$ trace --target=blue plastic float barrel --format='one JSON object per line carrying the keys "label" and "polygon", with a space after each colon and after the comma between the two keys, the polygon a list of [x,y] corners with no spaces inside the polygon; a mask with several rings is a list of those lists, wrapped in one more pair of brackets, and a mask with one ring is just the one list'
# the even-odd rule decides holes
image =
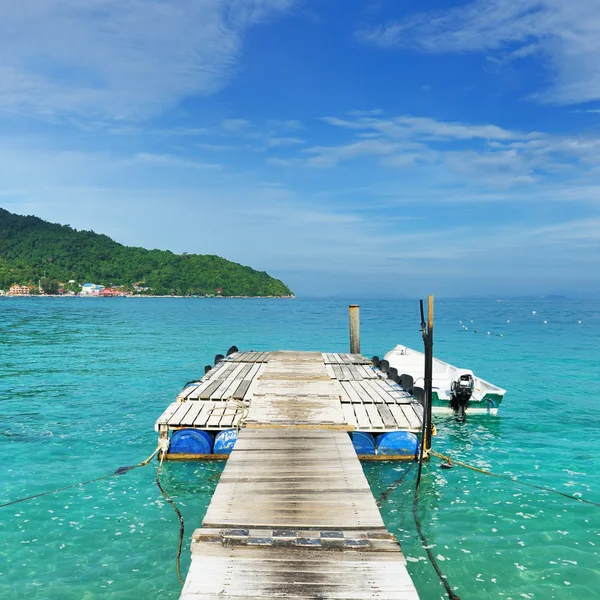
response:
{"label": "blue plastic float barrel", "polygon": [[419,449],[418,437],[413,433],[402,431],[395,431],[382,434],[378,436],[376,442],[378,455],[414,456],[418,453]]}
{"label": "blue plastic float barrel", "polygon": [[231,429],[229,430],[225,430],[218,433],[215,438],[214,446],[213,450],[214,454],[230,454],[237,440],[238,434],[237,429]]}
{"label": "blue plastic float barrel", "polygon": [[350,434],[353,445],[358,456],[359,455],[375,455],[375,441],[373,435],[365,432],[351,432]]}
{"label": "blue plastic float barrel", "polygon": [[169,449],[169,453],[174,454],[210,454],[212,451],[213,441],[213,437],[210,433],[196,429],[182,429],[175,432],[171,437]]}

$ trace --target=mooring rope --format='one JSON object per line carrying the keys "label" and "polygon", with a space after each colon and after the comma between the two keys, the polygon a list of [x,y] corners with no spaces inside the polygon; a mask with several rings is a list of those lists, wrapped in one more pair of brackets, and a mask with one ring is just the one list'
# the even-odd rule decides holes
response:
{"label": "mooring rope", "polygon": [[165,491],[160,482],[160,476],[166,451],[162,451],[159,465],[156,472],[156,478],[155,476],[156,483],[161,493],[165,499],[171,506],[175,512],[179,520],[180,526],[178,546],[176,557],[176,567],[177,575],[182,586],[185,584],[181,574],[181,567],[180,563],[181,553],[185,528],[184,519],[180,511],[173,501]]}
{"label": "mooring rope", "polygon": [[[237,421],[235,427],[237,433],[239,433],[239,429],[243,426],[248,415],[249,410],[249,406],[245,401],[229,397],[225,403],[225,407],[219,406],[215,406],[208,411],[209,417],[212,416],[213,412],[221,410],[222,411],[221,417],[233,415],[234,419],[241,412],[241,416]],[[234,406],[227,406],[232,405]]]}
{"label": "mooring rope", "polygon": [[431,453],[438,458],[446,461],[450,465],[454,464],[488,475],[506,480],[519,485],[529,487],[543,491],[556,494],[576,501],[600,507],[600,503],[588,500],[556,490],[526,482],[521,481],[516,478],[491,472],[460,461],[454,460],[447,456],[432,450]]}
{"label": "mooring rope", "polygon": [[0,505],[1,508],[23,502],[48,495],[54,494],[63,491],[87,485],[91,483],[107,479],[124,474],[131,470],[147,465],[158,452],[161,448],[160,443],[155,451],[146,459],[136,465],[121,467],[117,468],[114,472],[109,474],[74,484],[28,496],[10,501]]}
{"label": "mooring rope", "polygon": [[407,470],[403,472],[401,476],[396,480],[387,488],[385,492],[382,493],[376,502],[377,506],[381,507],[383,503],[388,496],[393,490],[397,489],[403,480],[415,466],[413,462]]}
{"label": "mooring rope", "polygon": [[[427,554],[431,564],[443,585],[450,600],[461,600],[453,591],[445,576],[442,572],[435,557],[431,551],[430,545],[423,532],[418,514],[418,505],[420,484],[423,459],[423,448],[425,440],[425,436],[423,434],[418,467],[418,471],[413,500],[413,515],[417,531],[423,547]],[[431,448],[429,452],[433,452]]]}

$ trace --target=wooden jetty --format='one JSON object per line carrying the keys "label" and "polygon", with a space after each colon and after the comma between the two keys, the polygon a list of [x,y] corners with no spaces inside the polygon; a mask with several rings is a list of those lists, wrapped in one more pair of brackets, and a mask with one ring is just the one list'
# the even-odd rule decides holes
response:
{"label": "wooden jetty", "polygon": [[[214,432],[235,427],[282,427],[295,426],[381,433],[400,430],[419,433],[422,427],[423,407],[410,395],[371,366],[371,361],[362,355],[312,352],[279,352],[246,352],[233,354],[211,371],[199,382],[186,387],[158,419],[155,426],[163,438],[168,436],[169,431],[192,427]],[[179,458],[193,458],[185,455]]]}
{"label": "wooden jetty", "polygon": [[195,384],[187,387],[155,423],[163,440],[172,431],[189,427],[215,431],[240,426],[239,434],[201,526],[193,532],[192,560],[180,600],[231,598],[252,600],[278,598],[418,600],[399,544],[385,527],[348,432],[421,431],[423,407],[369,366],[371,361],[358,354],[331,354],[316,352],[277,352],[235,353]]}

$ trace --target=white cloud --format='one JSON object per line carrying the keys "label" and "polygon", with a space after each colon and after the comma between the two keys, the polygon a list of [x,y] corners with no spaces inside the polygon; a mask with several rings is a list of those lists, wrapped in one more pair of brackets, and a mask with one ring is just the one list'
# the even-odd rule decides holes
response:
{"label": "white cloud", "polygon": [[416,48],[428,53],[469,52],[487,52],[500,53],[503,59],[517,59],[538,54],[554,74],[554,83],[536,98],[558,104],[580,103],[600,99],[600,0],[476,0],[464,5],[440,11],[422,12],[400,21],[387,23],[370,31],[361,32],[362,38],[384,47],[401,47]]}
{"label": "white cloud", "polygon": [[283,146],[303,144],[305,142],[301,139],[292,137],[275,137],[267,140],[268,147],[278,147]]}
{"label": "white cloud", "polygon": [[452,122],[441,121],[429,118],[408,116],[385,118],[361,118],[354,120],[346,120],[333,117],[324,117],[322,120],[331,125],[353,129],[368,130],[394,138],[408,138],[417,136],[425,138],[442,140],[446,139],[459,140],[480,139],[495,140],[504,140],[519,139],[525,137],[535,137],[536,133],[524,134],[510,131],[494,125],[475,125]]}
{"label": "white cloud", "polygon": [[353,161],[373,159],[387,169],[402,169],[405,177],[421,177],[420,185],[428,188],[460,185],[464,188],[477,188],[482,195],[485,191],[513,188],[517,189],[529,188],[534,184],[555,183],[558,187],[570,185],[587,190],[600,176],[600,137],[590,134],[553,135],[535,131],[529,132],[512,131],[492,124],[449,122],[415,116],[339,118],[329,116],[321,120],[337,129],[350,134],[350,139],[334,145],[307,147],[297,156],[271,157],[269,163],[275,166],[293,167],[297,166],[331,168]]}
{"label": "white cloud", "polygon": [[146,153],[138,153],[131,159],[126,160],[125,162],[131,161],[131,162],[144,165],[170,167],[202,169],[218,169],[222,168],[221,165],[192,160],[173,155]]}
{"label": "white cloud", "polygon": [[141,118],[158,113],[190,95],[213,93],[222,88],[234,72],[247,29],[291,8],[294,0],[135,0],[22,0],[18,2],[3,2],[0,8],[0,109],[49,116],[73,113],[89,116],[95,115],[111,118]]}
{"label": "white cloud", "polygon": [[239,132],[243,130],[247,130],[250,125],[249,121],[245,119],[232,118],[222,120],[222,128],[224,132],[231,133],[235,133]]}

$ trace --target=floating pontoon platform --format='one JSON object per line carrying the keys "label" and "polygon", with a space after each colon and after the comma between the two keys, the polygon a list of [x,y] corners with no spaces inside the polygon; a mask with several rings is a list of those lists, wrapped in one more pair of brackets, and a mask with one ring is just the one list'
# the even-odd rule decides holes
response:
{"label": "floating pontoon platform", "polygon": [[422,407],[369,367],[370,361],[359,355],[300,352],[277,352],[269,353],[237,353],[210,372],[199,384],[187,387],[156,423],[163,439],[172,431],[187,427],[215,430],[242,427],[201,526],[193,534],[191,564],[180,600],[237,599],[340,599],[419,600],[398,542],[385,527],[348,432],[358,429],[371,432],[416,431],[421,427]]}

